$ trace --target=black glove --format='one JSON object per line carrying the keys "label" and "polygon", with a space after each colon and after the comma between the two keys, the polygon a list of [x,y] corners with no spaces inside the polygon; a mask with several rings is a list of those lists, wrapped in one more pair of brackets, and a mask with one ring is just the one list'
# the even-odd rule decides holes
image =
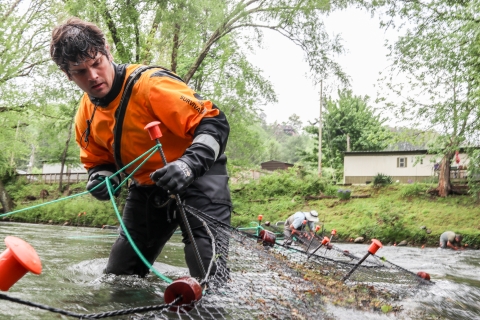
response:
{"label": "black glove", "polygon": [[180,160],[176,160],[176,161],[169,163],[163,168],[157,170],[150,175],[151,180],[155,182],[157,186],[162,187],[166,191],[168,191],[172,194],[177,194],[187,188],[195,179],[195,177],[190,167],[184,162]]}
{"label": "black glove", "polygon": [[[107,185],[106,183],[92,191],[96,187],[100,184],[105,181],[106,177],[109,177],[113,175],[113,172],[109,171],[99,171],[94,173],[90,176],[86,187],[96,199],[103,201],[109,200],[110,198]],[[118,175],[109,179],[112,185],[113,189],[115,189],[119,186],[120,180]],[[114,196],[117,196],[121,193],[119,188],[114,194]]]}

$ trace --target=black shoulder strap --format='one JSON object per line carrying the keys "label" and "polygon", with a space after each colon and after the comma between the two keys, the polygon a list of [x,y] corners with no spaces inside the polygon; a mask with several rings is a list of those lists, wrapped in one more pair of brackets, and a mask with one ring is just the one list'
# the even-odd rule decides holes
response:
{"label": "black shoulder strap", "polygon": [[149,69],[156,68],[162,68],[164,67],[152,66],[141,66],[132,72],[126,81],[126,82],[120,102],[115,113],[115,124],[113,132],[114,136],[114,143],[113,147],[114,157],[116,164],[119,169],[123,168],[124,166],[121,159],[121,145],[122,131],[124,119],[126,112],[127,107],[132,91],[134,85],[143,73],[145,71]]}

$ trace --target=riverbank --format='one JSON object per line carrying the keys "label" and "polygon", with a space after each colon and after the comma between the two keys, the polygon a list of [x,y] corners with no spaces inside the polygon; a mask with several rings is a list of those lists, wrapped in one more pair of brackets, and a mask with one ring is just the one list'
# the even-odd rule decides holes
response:
{"label": "riverbank", "polygon": [[[454,195],[444,198],[433,196],[426,192],[435,185],[415,183],[417,184],[395,184],[377,188],[370,185],[364,186],[327,186],[320,195],[285,195],[273,197],[255,198],[247,195],[245,191],[246,187],[237,192],[233,191],[235,202],[235,207],[232,221],[239,225],[244,225],[249,221],[256,221],[258,214],[263,215],[265,221],[269,221],[273,224],[279,221],[283,221],[296,211],[305,211],[316,210],[319,214],[319,225],[323,228],[324,234],[329,235],[334,228],[337,232],[336,240],[346,242],[350,242],[362,236],[367,244],[371,238],[379,239],[383,244],[399,244],[403,242],[410,246],[424,246],[437,247],[440,235],[447,230],[451,230],[464,236],[463,243],[474,249],[480,249],[480,204],[468,195]],[[339,190],[346,190],[352,192],[349,200],[341,200],[337,195]]]}
{"label": "riverbank", "polygon": [[[446,198],[435,197],[425,192],[433,186],[429,184],[396,184],[378,188],[371,186],[333,186],[321,181],[303,181],[302,188],[286,183],[280,175],[280,181],[253,182],[231,186],[233,203],[232,226],[247,226],[261,214],[264,222],[269,221],[273,224],[279,221],[283,221],[296,211],[304,211],[315,210],[319,212],[319,224],[325,233],[330,234],[331,230],[336,229],[338,241],[351,241],[361,236],[367,244],[373,237],[385,244],[400,244],[403,240],[410,246],[438,246],[439,235],[448,229],[464,235],[464,242],[471,248],[476,249],[480,248],[480,204],[468,195],[453,195]],[[89,194],[74,196],[85,191],[83,184],[72,185],[62,195],[51,185],[17,183],[8,187],[16,203],[15,210],[24,209],[24,211],[0,217],[8,221],[101,227],[105,225],[118,225],[118,221],[110,201],[102,202],[94,200]],[[337,197],[338,191],[347,189],[352,192],[349,200],[342,200]],[[46,197],[40,198],[36,195],[48,193]],[[121,211],[122,201],[118,200],[117,204]],[[277,191],[281,187],[288,190]],[[66,197],[72,197],[62,201],[58,201]],[[123,196],[126,192],[124,187]]]}

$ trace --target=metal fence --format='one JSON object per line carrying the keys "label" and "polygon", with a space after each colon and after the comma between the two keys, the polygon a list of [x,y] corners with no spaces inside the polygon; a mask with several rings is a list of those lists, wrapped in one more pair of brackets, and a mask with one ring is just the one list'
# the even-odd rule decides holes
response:
{"label": "metal fence", "polygon": [[50,183],[52,184],[61,182],[59,181],[62,176],[62,182],[68,184],[77,183],[83,181],[88,181],[88,173],[64,173],[62,174],[58,173],[36,174],[17,174],[16,177],[18,179],[26,179],[30,183]]}

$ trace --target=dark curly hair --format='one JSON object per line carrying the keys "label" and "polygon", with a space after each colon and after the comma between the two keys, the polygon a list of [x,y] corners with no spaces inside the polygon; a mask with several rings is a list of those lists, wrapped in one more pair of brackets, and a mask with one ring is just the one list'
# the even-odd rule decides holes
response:
{"label": "dark curly hair", "polygon": [[94,59],[99,52],[109,58],[109,55],[104,33],[93,23],[87,22],[75,17],[72,17],[62,24],[54,28],[50,45],[50,54],[52,59],[59,67],[63,71],[70,75],[69,70],[69,62],[80,63],[88,59]]}

